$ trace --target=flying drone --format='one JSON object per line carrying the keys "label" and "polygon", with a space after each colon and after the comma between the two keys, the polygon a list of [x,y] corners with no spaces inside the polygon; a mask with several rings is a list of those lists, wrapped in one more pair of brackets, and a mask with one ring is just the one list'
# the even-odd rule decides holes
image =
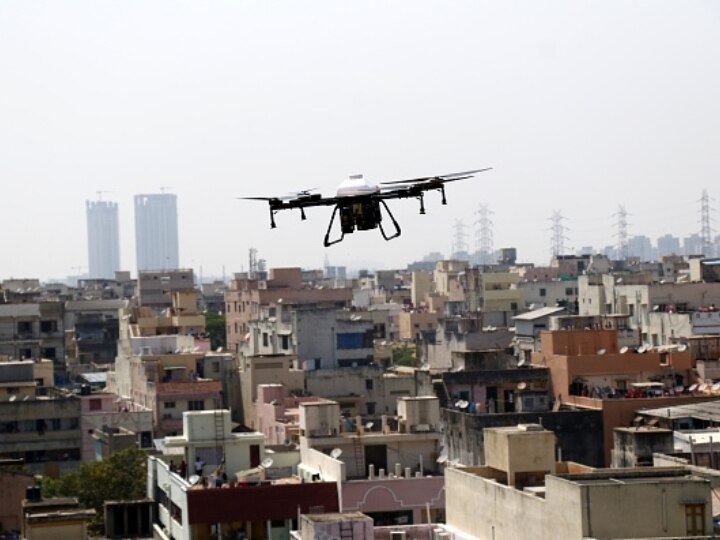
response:
{"label": "flying drone", "polygon": [[[401,235],[401,229],[386,203],[387,200],[396,199],[417,198],[420,204],[420,214],[425,214],[424,195],[426,191],[439,191],[441,195],[441,203],[446,206],[445,183],[471,178],[476,174],[491,168],[475,170],[421,178],[383,182],[374,185],[367,182],[362,175],[353,175],[341,183],[334,197],[324,197],[313,192],[315,188],[303,190],[285,197],[245,197],[241,199],[267,201],[269,205],[271,228],[276,228],[275,215],[280,210],[299,209],[302,221],[306,219],[305,209],[317,206],[334,206],[324,241],[326,247],[341,242],[346,234],[379,228],[386,242]],[[339,237],[331,240],[330,236],[338,213],[341,233]],[[382,223],[384,210],[392,223],[394,230],[388,234]]]}

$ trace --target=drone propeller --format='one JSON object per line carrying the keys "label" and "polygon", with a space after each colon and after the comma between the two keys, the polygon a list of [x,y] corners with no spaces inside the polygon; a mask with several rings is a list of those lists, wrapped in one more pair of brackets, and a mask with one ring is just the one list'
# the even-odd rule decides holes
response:
{"label": "drone propeller", "polygon": [[319,188],[308,188],[281,196],[269,197],[238,197],[238,199],[245,200],[273,201],[288,201],[292,200],[301,199],[314,196],[311,192]]}
{"label": "drone propeller", "polygon": [[489,170],[492,168],[486,168],[482,169],[461,172],[421,178],[394,181],[382,182],[379,184],[383,185],[415,184],[432,183],[445,183],[464,179],[472,177],[475,174]]}

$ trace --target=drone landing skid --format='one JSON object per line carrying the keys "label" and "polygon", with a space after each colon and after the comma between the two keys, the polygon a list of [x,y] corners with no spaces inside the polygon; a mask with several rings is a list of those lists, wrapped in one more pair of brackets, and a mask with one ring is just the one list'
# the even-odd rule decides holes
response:
{"label": "drone landing skid", "polygon": [[[393,233],[389,235],[386,232],[382,224],[381,217],[378,215],[377,225],[379,228],[384,239],[388,241],[398,237],[401,235],[401,228],[391,212],[385,201],[381,200],[379,202],[385,210],[391,221],[395,229]],[[345,236],[345,230],[344,232],[341,227],[341,233],[339,237],[333,240],[330,240],[330,234],[338,212],[341,210],[339,205],[334,208],[331,218],[324,240],[324,246],[327,247],[341,242]]]}

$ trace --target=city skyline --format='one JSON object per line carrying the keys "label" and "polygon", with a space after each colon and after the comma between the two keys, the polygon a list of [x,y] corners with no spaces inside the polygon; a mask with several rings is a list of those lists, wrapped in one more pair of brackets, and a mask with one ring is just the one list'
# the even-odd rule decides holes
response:
{"label": "city skyline", "polygon": [[118,204],[110,201],[96,200],[98,201],[86,201],[87,221],[88,267],[88,276],[94,278],[113,278],[116,271],[121,270],[118,216]]}
{"label": "city skyline", "polygon": [[[522,2],[511,7],[491,2],[460,2],[437,10],[434,2],[367,3],[343,7],[327,1],[305,6],[210,3],[178,6],[162,2],[140,5],[81,2],[72,5],[8,3],[0,7],[0,47],[16,54],[5,56],[0,74],[3,159],[0,168],[7,204],[0,220],[3,231],[22,225],[23,234],[7,236],[0,276],[64,277],[86,262],[83,201],[100,189],[118,204],[124,269],[137,268],[130,225],[133,194],[159,191],[162,186],[178,197],[180,266],[202,268],[205,275],[241,271],[252,246],[273,266],[321,267],[326,254],[333,265],[395,267],[434,251],[449,251],[455,219],[471,220],[480,203],[493,209],[494,247],[516,246],[520,260],[545,264],[549,259],[551,211],[561,209],[569,229],[566,249],[614,244],[614,214],[620,203],[628,208],[628,232],[655,238],[669,232],[681,237],[700,232],[699,199],[704,188],[712,196],[720,171],[715,149],[720,145],[720,75],[706,68],[720,61],[716,6],[706,2],[594,4]],[[279,216],[277,229],[270,230],[266,206],[236,199],[245,196],[278,196],[313,187],[327,197],[347,175],[364,173],[372,182],[415,177],[493,166],[484,176],[451,185],[446,206],[428,195],[424,217],[410,200],[390,205],[404,233],[387,244],[372,230],[326,250],[321,244],[331,212],[317,208],[303,223],[295,213]]]}
{"label": "city skyline", "polygon": [[166,193],[154,194],[139,194],[134,197],[135,226],[136,268],[138,272],[142,271],[180,269],[179,258],[179,247],[177,198],[174,194]]}

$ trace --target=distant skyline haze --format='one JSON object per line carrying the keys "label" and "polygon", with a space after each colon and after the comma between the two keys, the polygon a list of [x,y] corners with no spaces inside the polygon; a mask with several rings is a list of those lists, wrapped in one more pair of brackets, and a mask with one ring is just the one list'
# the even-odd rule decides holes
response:
{"label": "distant skyline haze", "polygon": [[[168,192],[177,196],[179,264],[212,276],[246,270],[248,248],[255,247],[270,266],[322,267],[326,255],[331,265],[401,267],[435,250],[450,255],[455,220],[465,221],[470,248],[474,248],[475,213],[484,204],[492,211],[494,248],[516,246],[519,260],[547,264],[550,257],[552,211],[563,213],[567,251],[615,244],[617,206],[628,209],[628,236],[644,235],[654,240],[668,232],[681,238],[700,232],[700,198],[703,190],[720,199],[720,98],[720,4],[710,1],[537,2],[437,1],[361,2],[119,2],[81,0],[0,3],[0,174],[2,189],[0,277],[56,278],[88,271],[85,202],[98,197],[118,203],[121,267],[136,271],[133,202],[136,194]],[[294,212],[277,215],[278,229],[270,230],[266,206],[236,199],[243,196],[280,195],[312,187],[329,196],[348,175],[361,173],[374,183],[485,167],[493,170],[447,188],[448,206],[441,206],[439,193],[426,196],[426,215],[419,216],[416,201],[392,201],[391,208],[402,228],[402,237],[386,243],[377,231],[357,233],[331,249],[321,246],[331,209],[312,209],[303,223]],[[718,200],[710,200],[714,227],[718,227]]]}

